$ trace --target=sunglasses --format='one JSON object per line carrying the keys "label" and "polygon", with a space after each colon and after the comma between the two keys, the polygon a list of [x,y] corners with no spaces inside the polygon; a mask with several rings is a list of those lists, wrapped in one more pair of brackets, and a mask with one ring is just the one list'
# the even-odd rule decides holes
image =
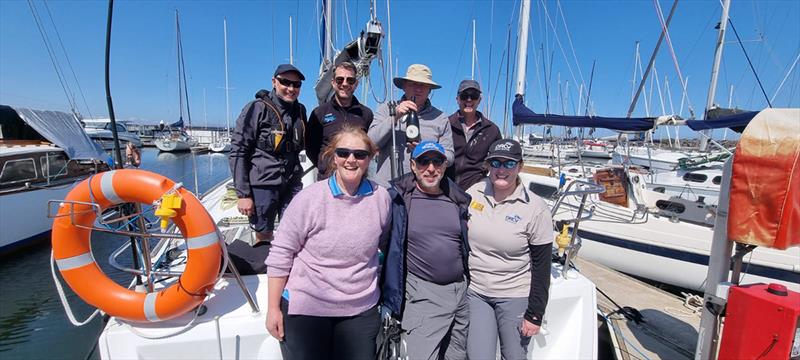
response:
{"label": "sunglasses", "polygon": [[495,159],[493,159],[489,161],[489,165],[493,168],[500,168],[501,166],[505,168],[506,169],[511,169],[515,168],[518,164],[518,161],[512,160],[503,161]]}
{"label": "sunglasses", "polygon": [[446,159],[441,157],[422,157],[414,160],[417,165],[423,168],[427,168],[430,164],[432,164],[436,167],[440,167],[441,166],[445,163]]}
{"label": "sunglasses", "polygon": [[293,87],[297,89],[301,88],[302,84],[302,81],[294,81],[280,77],[275,77],[275,79],[277,79],[280,84],[286,87]]}
{"label": "sunglasses", "polygon": [[479,99],[481,94],[478,92],[469,91],[465,91],[459,94],[459,99],[463,101],[473,100],[477,100]]}
{"label": "sunglasses", "polygon": [[356,83],[357,79],[354,77],[335,77],[335,79],[334,80],[337,85],[341,85],[346,81],[348,85],[353,85]]}
{"label": "sunglasses", "polygon": [[345,148],[336,148],[335,151],[336,156],[340,158],[345,159],[349,158],[351,154],[353,155],[356,160],[362,160],[366,159],[371,154],[366,150],[356,149],[356,150]]}

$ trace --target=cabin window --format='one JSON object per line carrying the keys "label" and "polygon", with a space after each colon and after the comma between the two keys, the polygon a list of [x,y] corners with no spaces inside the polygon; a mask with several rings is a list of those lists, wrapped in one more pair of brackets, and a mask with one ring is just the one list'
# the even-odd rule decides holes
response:
{"label": "cabin window", "polygon": [[665,187],[656,187],[652,189],[654,192],[663,193],[661,194],[665,193]]}
{"label": "cabin window", "polygon": [[712,183],[716,185],[720,185],[721,183],[721,176],[714,176],[716,177],[712,178]]}
{"label": "cabin window", "polygon": [[552,198],[557,193],[557,189],[555,187],[531,182],[529,185],[529,190],[530,190],[539,196],[543,198]]}
{"label": "cabin window", "polygon": [[680,214],[686,211],[686,208],[683,204],[666,200],[657,200],[656,205],[659,209],[667,211],[678,214]]}
{"label": "cabin window", "polygon": [[[117,124],[116,127],[118,133],[121,132],[127,132],[127,129],[123,126],[119,124]],[[112,130],[112,128],[111,123],[107,123],[105,126],[105,129],[108,130]]]}
{"label": "cabin window", "polygon": [[44,177],[50,179],[66,176],[68,171],[67,166],[67,162],[66,157],[62,154],[52,153],[48,153],[47,156],[40,158],[41,166],[41,170]]}
{"label": "cabin window", "polygon": [[36,176],[35,161],[32,159],[20,159],[16,160],[8,160],[3,166],[2,171],[0,171],[0,183],[12,183],[36,179],[37,175]]}
{"label": "cabin window", "polygon": [[683,180],[691,182],[696,182],[701,183],[706,181],[708,177],[707,175],[698,173],[687,173],[683,176]]}

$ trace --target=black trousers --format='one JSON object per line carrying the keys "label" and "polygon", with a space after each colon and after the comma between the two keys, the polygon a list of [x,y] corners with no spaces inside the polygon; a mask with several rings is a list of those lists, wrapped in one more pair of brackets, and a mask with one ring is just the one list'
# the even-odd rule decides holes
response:
{"label": "black trousers", "polygon": [[281,351],[284,360],[373,360],[376,355],[376,337],[381,326],[380,317],[376,305],[358,315],[346,317],[326,317],[302,315],[288,315],[288,303],[282,298],[281,305],[284,322],[284,340],[281,344]]}

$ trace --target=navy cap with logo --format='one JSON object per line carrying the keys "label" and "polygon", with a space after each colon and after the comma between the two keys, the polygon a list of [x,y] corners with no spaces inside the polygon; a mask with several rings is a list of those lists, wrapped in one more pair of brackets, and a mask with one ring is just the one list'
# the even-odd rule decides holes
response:
{"label": "navy cap with logo", "polygon": [[460,82],[458,89],[458,93],[460,93],[466,90],[471,89],[477,90],[480,94],[481,90],[480,86],[477,81],[467,79],[469,80],[464,80]]}
{"label": "navy cap with logo", "polygon": [[503,158],[518,161],[522,161],[522,150],[521,145],[517,141],[510,139],[502,139],[493,143],[490,148],[489,152],[487,156],[487,160],[495,158]]}
{"label": "navy cap with logo", "polygon": [[276,69],[272,77],[276,77],[277,75],[289,72],[296,72],[298,75],[300,80],[305,80],[305,78],[303,74],[296,67],[291,64],[280,64]]}
{"label": "navy cap with logo", "polygon": [[433,152],[440,154],[442,157],[446,157],[445,150],[442,145],[436,142],[432,141],[423,141],[417,145],[414,149],[412,153],[412,159],[416,159],[420,156],[426,153]]}

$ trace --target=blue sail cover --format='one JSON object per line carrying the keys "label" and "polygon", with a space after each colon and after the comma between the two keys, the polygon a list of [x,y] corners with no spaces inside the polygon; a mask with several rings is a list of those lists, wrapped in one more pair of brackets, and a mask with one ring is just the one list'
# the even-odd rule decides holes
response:
{"label": "blue sail cover", "polygon": [[749,122],[760,112],[757,111],[749,111],[723,116],[714,119],[702,120],[687,120],[685,124],[695,131],[725,128],[730,128],[735,131],[739,132],[746,127]]}
{"label": "blue sail cover", "polygon": [[512,105],[513,125],[527,124],[595,128],[602,128],[621,131],[630,131],[637,132],[650,130],[654,128],[656,123],[656,117],[642,118],[620,118],[589,116],[570,116],[547,114],[537,114],[524,105],[521,98],[517,98]]}

